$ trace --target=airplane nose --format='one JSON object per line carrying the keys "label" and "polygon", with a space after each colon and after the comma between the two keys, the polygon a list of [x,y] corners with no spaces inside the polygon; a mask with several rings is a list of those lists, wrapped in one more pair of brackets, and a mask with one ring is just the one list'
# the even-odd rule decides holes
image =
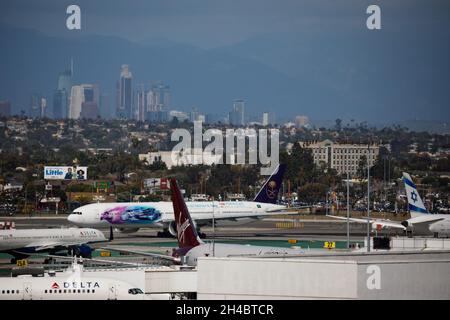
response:
{"label": "airplane nose", "polygon": [[67,218],[68,221],[72,223],[76,224],[77,220],[76,217],[77,216],[73,214],[69,214],[69,216]]}

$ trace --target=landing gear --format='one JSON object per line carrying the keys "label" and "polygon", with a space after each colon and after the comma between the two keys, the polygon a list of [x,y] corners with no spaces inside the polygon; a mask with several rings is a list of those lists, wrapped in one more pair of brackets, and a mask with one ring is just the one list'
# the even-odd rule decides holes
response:
{"label": "landing gear", "polygon": [[10,261],[11,264],[16,264],[17,263],[17,259],[16,258],[12,258]]}
{"label": "landing gear", "polygon": [[74,256],[79,257],[91,259],[92,257],[92,251],[94,250],[87,245],[81,245],[79,246],[72,246],[68,248],[68,255],[74,257]]}
{"label": "landing gear", "polygon": [[160,238],[173,238],[173,236],[169,231],[168,229],[164,229],[162,232],[160,231],[157,232],[157,237]]}
{"label": "landing gear", "polygon": [[78,257],[82,256],[81,255],[80,249],[76,246],[71,246],[73,247],[69,247],[68,252],[69,256],[75,257],[74,256]]}
{"label": "landing gear", "polygon": [[55,259],[53,258],[47,258],[45,259],[44,260],[44,264],[53,264],[55,263]]}

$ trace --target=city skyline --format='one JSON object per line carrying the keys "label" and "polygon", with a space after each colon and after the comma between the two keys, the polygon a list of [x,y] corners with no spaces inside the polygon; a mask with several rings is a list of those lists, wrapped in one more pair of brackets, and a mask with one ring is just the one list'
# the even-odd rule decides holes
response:
{"label": "city skyline", "polygon": [[[35,3],[28,1],[3,1],[0,16],[0,33],[6,44],[0,64],[0,100],[10,101],[13,115],[28,110],[31,94],[38,94],[47,100],[47,113],[53,113],[59,100],[64,101],[63,92],[55,93],[55,80],[73,56],[76,71],[72,78],[73,83],[96,83],[107,98],[109,111],[116,106],[116,83],[119,79],[120,66],[127,64],[133,72],[133,101],[136,105],[137,84],[160,80],[171,86],[170,108],[187,112],[194,106],[214,114],[228,114],[232,101],[239,98],[245,99],[247,114],[259,114],[264,111],[280,114],[279,122],[290,121],[300,114],[306,115],[313,121],[341,119],[379,123],[393,123],[405,120],[438,121],[444,122],[450,119],[449,97],[450,43],[449,10],[444,9],[449,5],[434,0],[428,4],[418,1],[409,2],[407,18],[401,4],[379,1],[383,15],[382,30],[370,31],[365,27],[366,5],[356,1],[348,0],[338,5],[326,0],[326,6],[286,0],[280,3],[268,0],[256,4],[251,0],[238,4],[225,3],[215,8],[205,1],[196,1],[190,8],[178,1],[148,3],[136,0],[128,8],[119,2],[109,1],[107,11],[99,9],[103,2],[79,2],[83,18],[82,30],[68,31],[63,22],[66,16],[64,4],[50,1]],[[207,17],[233,19],[234,24],[221,29]],[[121,28],[109,28],[120,17],[124,21],[134,21]],[[186,21],[194,25],[189,35],[181,36]],[[138,28],[135,23],[145,21],[147,28]],[[146,40],[141,36],[143,30],[149,31]],[[199,21],[203,23],[203,32],[198,31]],[[170,28],[163,28],[163,16]],[[184,22],[168,24],[182,17]],[[214,37],[212,31],[220,32]],[[39,46],[39,55],[34,54]]]}

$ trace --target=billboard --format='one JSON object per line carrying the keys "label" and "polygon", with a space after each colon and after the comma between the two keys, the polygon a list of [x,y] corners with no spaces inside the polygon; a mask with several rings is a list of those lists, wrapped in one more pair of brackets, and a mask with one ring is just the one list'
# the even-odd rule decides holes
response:
{"label": "billboard", "polygon": [[143,183],[145,188],[158,188],[161,190],[168,190],[170,187],[169,182],[167,178],[153,178],[149,179],[144,179]]}
{"label": "billboard", "polygon": [[83,166],[72,167],[70,166],[44,166],[44,179],[49,180],[87,180],[87,167]]}

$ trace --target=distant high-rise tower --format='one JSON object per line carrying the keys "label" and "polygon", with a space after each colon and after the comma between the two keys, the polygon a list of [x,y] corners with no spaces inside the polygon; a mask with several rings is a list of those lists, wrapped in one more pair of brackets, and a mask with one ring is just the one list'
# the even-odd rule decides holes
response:
{"label": "distant high-rise tower", "polygon": [[264,112],[263,114],[262,121],[262,125],[264,126],[268,126],[269,124],[269,114],[268,112]]}
{"label": "distant high-rise tower", "polygon": [[150,90],[147,94],[147,98],[146,119],[155,122],[164,122],[168,120],[168,110],[170,106],[170,100],[171,94],[169,85],[165,85],[161,82],[156,83],[158,84],[153,84]]}
{"label": "distant high-rise tower", "polygon": [[3,117],[9,117],[11,114],[11,105],[9,101],[0,101],[0,116]]}
{"label": "distant high-rise tower", "polygon": [[[96,118],[99,114],[99,109],[100,95],[98,85],[94,84],[83,84],[81,85],[73,86],[71,91],[69,111],[68,117],[71,119],[79,119],[80,117],[91,118]],[[83,112],[83,106],[85,110]]]}
{"label": "distant high-rise tower", "polygon": [[243,126],[245,125],[244,116],[244,109],[245,103],[244,105],[244,100],[239,99],[234,101],[233,105],[233,109],[229,112],[229,121],[231,125],[238,126]]}
{"label": "distant high-rise tower", "polygon": [[39,94],[33,94],[31,97],[29,113],[30,118],[42,118],[48,115],[46,113],[47,111],[47,99],[41,95]]}
{"label": "distant high-rise tower", "polygon": [[47,99],[43,97],[41,97],[40,102],[40,106],[39,104],[40,109],[40,113],[39,117],[42,118],[46,117],[48,115],[46,114],[47,108]]}
{"label": "distant high-rise tower", "polygon": [[140,121],[144,121],[145,119],[145,115],[147,107],[147,97],[148,95],[145,89],[144,85],[141,85],[137,92],[137,120]]}
{"label": "distant high-rise tower", "polygon": [[120,80],[118,91],[118,98],[117,117],[121,118],[130,119],[132,118],[132,103],[133,99],[132,84],[132,74],[129,69],[129,65],[122,65],[121,69]]}
{"label": "distant high-rise tower", "polygon": [[53,97],[53,119],[63,119],[68,117],[69,101],[71,90],[72,85],[73,67],[73,59],[71,62],[70,69],[67,69],[59,74],[58,77],[57,89],[55,91]]}
{"label": "distant high-rise tower", "polygon": [[39,94],[32,94],[31,97],[29,112],[30,113],[28,113],[31,118],[36,118],[40,116],[40,106],[41,98]]}
{"label": "distant high-rise tower", "polygon": [[198,109],[195,107],[193,107],[191,112],[190,113],[190,121],[192,122],[197,121],[198,118],[200,114],[199,113]]}

